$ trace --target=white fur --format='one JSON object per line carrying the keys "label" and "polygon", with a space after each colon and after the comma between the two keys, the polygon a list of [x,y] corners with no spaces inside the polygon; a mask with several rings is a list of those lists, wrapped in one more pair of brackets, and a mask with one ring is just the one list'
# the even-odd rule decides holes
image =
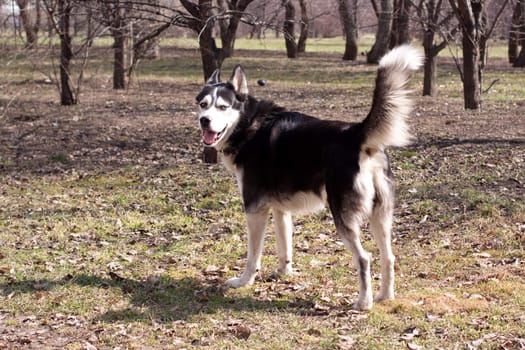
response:
{"label": "white fur", "polygon": [[359,160],[359,167],[360,171],[356,175],[354,182],[354,187],[358,193],[360,193],[363,199],[362,199],[361,203],[367,206],[362,208],[360,212],[362,219],[364,219],[368,217],[372,210],[373,200],[375,194],[373,178],[373,174],[377,167],[377,163],[369,156],[365,152],[361,152]]}
{"label": "white fur", "polygon": [[313,213],[317,212],[321,210],[325,207],[327,198],[326,191],[323,189],[321,192],[321,197],[315,193],[309,192],[298,192],[293,195],[285,200],[278,200],[274,199],[270,201],[270,206],[283,212],[289,212],[295,214],[306,214]]}
{"label": "white fur", "polygon": [[[205,117],[210,120],[210,130],[217,133],[222,132],[222,134],[216,142],[210,145],[220,150],[224,147],[229,137],[235,128],[240,118],[240,111],[234,109],[225,101],[216,95],[219,88],[215,88],[211,94],[204,97],[200,102],[206,102],[206,107],[202,108],[199,104],[198,118]],[[223,106],[228,108],[225,110],[220,109]]]}
{"label": "white fur", "polygon": [[423,57],[420,51],[419,51],[410,45],[406,44],[397,47],[393,49],[380,59],[379,66],[381,67],[394,66],[403,67],[403,70],[407,69],[412,70],[416,70],[420,68],[423,62]]}
{"label": "white fur", "polygon": [[230,287],[237,288],[243,286],[254,284],[255,278],[261,267],[261,259],[266,226],[267,222],[267,211],[262,211],[257,213],[246,213],[246,217],[248,230],[248,246],[247,263],[244,273],[238,278],[232,278],[226,281],[226,285]]}
{"label": "white fur", "polygon": [[285,275],[292,274],[293,272],[292,262],[293,258],[292,239],[293,235],[293,224],[291,212],[283,212],[274,208],[273,211],[273,218],[275,227],[278,263],[277,273],[280,275]]}
{"label": "white fur", "polygon": [[379,71],[384,70],[383,79],[380,84],[388,87],[388,93],[383,97],[384,101],[379,102],[373,101],[379,105],[374,104],[372,108],[370,118],[380,120],[377,125],[368,137],[364,145],[366,147],[376,149],[380,149],[389,146],[396,146],[400,147],[409,144],[412,138],[409,131],[407,120],[412,110],[412,102],[408,95],[411,91],[406,87],[411,71],[416,70],[423,64],[423,57],[421,53],[410,45],[403,45],[393,49],[382,58],[379,63]]}

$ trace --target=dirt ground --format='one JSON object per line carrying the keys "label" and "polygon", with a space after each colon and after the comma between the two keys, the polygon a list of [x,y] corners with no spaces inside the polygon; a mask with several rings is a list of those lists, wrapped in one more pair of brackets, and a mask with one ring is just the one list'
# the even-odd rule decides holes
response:
{"label": "dirt ground", "polygon": [[[0,81],[0,178],[6,187],[0,193],[10,205],[16,206],[16,200],[8,197],[6,188],[11,184],[19,186],[40,177],[51,183],[56,179],[71,178],[77,179],[138,165],[153,175],[181,164],[201,164],[202,147],[196,118],[194,98],[201,85],[199,81],[190,84],[169,80],[143,80],[122,92],[97,88],[107,83],[107,78],[91,79],[81,95],[81,104],[67,107],[59,106],[54,87],[39,80],[15,82]],[[393,167],[399,182],[399,198],[404,203],[396,209],[397,241],[408,235],[419,242],[442,239],[431,235],[452,227],[458,231],[465,230],[471,232],[476,229],[462,220],[474,210],[461,196],[467,178],[471,187],[522,206],[525,196],[525,97],[493,98],[488,93],[482,111],[464,111],[460,95],[445,91],[435,98],[415,96],[415,107],[410,126],[415,137],[412,145],[393,154]],[[365,116],[369,108],[370,90],[356,92],[348,87],[302,83],[292,87],[274,80],[263,88],[250,84],[256,97],[273,99],[282,105],[324,118],[355,121]],[[0,332],[0,348],[20,347],[37,348],[43,344],[59,347],[68,341],[48,332],[48,327],[28,319],[22,322],[28,325],[27,330],[5,324]],[[48,325],[59,324],[70,327],[60,335],[67,338],[68,333],[96,344],[97,338],[89,340],[97,331],[92,320],[61,315],[46,320]],[[525,223],[519,213],[506,216],[507,203],[496,202],[495,209],[523,249],[525,242]],[[449,221],[434,212],[415,212],[412,207],[423,200],[436,202],[437,211],[462,212],[461,219],[453,215]],[[503,60],[494,60],[486,70],[497,68],[509,78],[525,72],[508,68]],[[525,260],[509,263],[508,275],[524,279]],[[320,59],[327,65],[341,63],[338,56],[311,55],[306,58],[316,64]],[[458,235],[448,234],[445,238],[459,250],[472,245]],[[476,246],[495,247],[497,238],[481,236]],[[359,62],[342,67],[357,71],[374,69]],[[512,344],[511,348],[519,348],[521,340],[503,339],[499,344]],[[416,197],[409,195],[414,188],[424,188],[429,191]],[[0,204],[0,215],[7,216],[12,210]],[[90,332],[85,334],[77,330],[90,323]],[[180,51],[179,57],[187,57],[188,51]],[[506,83],[494,85],[494,91]],[[403,251],[403,243],[399,242],[399,250]],[[4,315],[0,310],[0,325]],[[414,89],[421,88],[418,81]],[[239,52],[241,58],[247,53]]]}
{"label": "dirt ground", "polygon": [[[19,82],[1,82],[2,90],[0,117],[0,143],[4,162],[8,159],[9,166],[4,169],[16,173],[27,171],[45,174],[69,169],[90,170],[120,166],[137,162],[168,166],[173,159],[180,156],[198,159],[202,150],[195,120],[194,97],[200,86],[199,82],[184,84],[141,79],[128,90],[121,92],[98,88],[109,85],[108,79],[95,77],[85,85],[78,106],[60,107],[55,87],[39,79]],[[525,96],[506,100],[484,102],[482,111],[464,111],[460,97],[449,95],[446,90],[436,97],[416,97],[415,109],[411,124],[416,140],[413,147],[432,144],[440,148],[460,144],[508,144],[521,148],[525,139]],[[264,88],[256,87],[254,76],[250,89],[257,97],[271,99],[288,108],[295,109],[323,118],[357,121],[366,116],[371,98],[368,90],[357,96],[345,96],[345,90],[338,88],[282,85],[274,81]],[[486,70],[497,70],[508,76],[524,73],[509,67],[503,59],[492,59]],[[313,62],[322,60],[325,66],[341,66],[338,55],[328,56],[316,53],[306,57]],[[167,54],[182,58],[192,57],[196,51],[170,49]],[[255,56],[280,57],[280,53],[258,52]],[[442,59],[445,70],[453,70],[451,59]],[[362,70],[363,63],[359,62],[350,65],[353,70]],[[459,91],[461,87],[457,78],[451,83]],[[239,60],[253,52],[238,52]],[[57,162],[55,157],[65,156],[64,162]],[[317,101],[313,109],[309,99]],[[506,83],[495,84],[494,90]]]}

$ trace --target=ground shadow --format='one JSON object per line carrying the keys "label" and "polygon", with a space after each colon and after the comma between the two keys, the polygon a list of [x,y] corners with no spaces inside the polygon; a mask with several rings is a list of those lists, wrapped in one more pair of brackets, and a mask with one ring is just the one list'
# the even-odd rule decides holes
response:
{"label": "ground shadow", "polygon": [[416,147],[427,148],[431,147],[444,148],[451,147],[459,145],[464,145],[468,144],[475,145],[481,145],[498,144],[516,146],[525,145],[525,139],[519,139],[521,138],[513,139],[481,138],[467,138],[463,139],[457,138],[432,138],[421,142],[417,142],[410,146],[412,148]]}
{"label": "ground shadow", "polygon": [[169,322],[179,320],[186,320],[193,315],[202,313],[209,314],[218,313],[222,310],[279,312],[284,310],[303,315],[319,315],[327,310],[317,310],[313,299],[296,298],[286,301],[281,298],[277,300],[260,299],[250,296],[239,297],[228,295],[227,290],[223,288],[221,282],[215,279],[205,280],[189,277],[174,279],[165,276],[161,276],[143,281],[125,278],[110,272],[107,277],[85,274],[69,275],[59,280],[39,280],[31,279],[0,284],[0,290],[5,297],[14,293],[35,293],[49,291],[59,287],[74,284],[79,286],[106,289],[120,289],[129,299],[132,306],[122,309],[108,311],[95,317],[93,321],[112,322],[133,322],[137,321],[146,322]]}

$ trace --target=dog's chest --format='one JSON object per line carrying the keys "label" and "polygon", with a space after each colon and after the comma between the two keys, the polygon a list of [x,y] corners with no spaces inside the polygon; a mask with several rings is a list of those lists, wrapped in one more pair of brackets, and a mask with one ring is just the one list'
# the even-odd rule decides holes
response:
{"label": "dog's chest", "polygon": [[230,173],[235,174],[237,173],[237,168],[234,162],[234,158],[232,155],[228,155],[223,153],[221,153],[221,159],[223,164]]}

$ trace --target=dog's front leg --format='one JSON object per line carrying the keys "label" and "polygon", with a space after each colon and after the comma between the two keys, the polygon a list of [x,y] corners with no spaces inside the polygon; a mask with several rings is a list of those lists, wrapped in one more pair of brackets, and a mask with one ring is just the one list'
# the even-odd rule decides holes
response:
{"label": "dog's front leg", "polygon": [[227,286],[235,288],[253,284],[256,276],[261,267],[261,258],[265,233],[266,223],[267,225],[268,211],[266,210],[262,210],[255,213],[246,213],[247,226],[248,230],[248,244],[247,263],[246,268],[242,275],[238,278],[232,278],[226,281]]}
{"label": "dog's front leg", "polygon": [[273,209],[273,215],[276,233],[276,237],[278,264],[277,275],[288,275],[293,273],[292,262],[292,241],[293,225],[291,213],[287,212],[283,212],[277,209]]}

